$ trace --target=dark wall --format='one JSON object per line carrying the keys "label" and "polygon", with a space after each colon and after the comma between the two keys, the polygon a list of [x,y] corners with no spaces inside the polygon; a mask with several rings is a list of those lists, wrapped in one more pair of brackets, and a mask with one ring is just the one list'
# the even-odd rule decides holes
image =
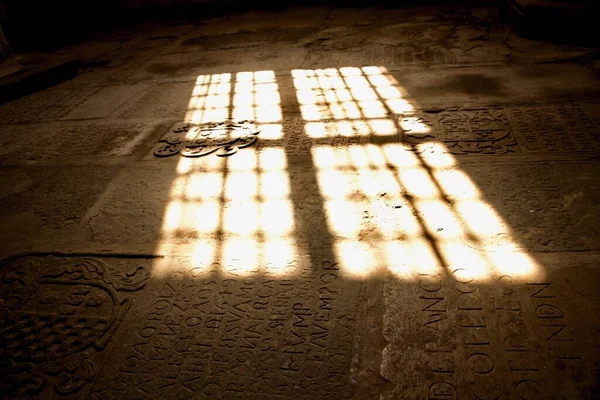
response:
{"label": "dark wall", "polygon": [[[381,5],[392,6],[399,6],[466,3],[474,5],[487,5],[506,4],[522,0],[381,0],[376,3],[368,0],[288,0],[282,3],[270,0],[94,0],[0,0],[0,24],[8,41],[14,52],[51,50],[62,45],[83,39],[88,31],[110,29],[112,25],[126,23],[132,20],[143,20],[149,18],[181,17],[197,20],[233,10],[295,6],[307,6],[323,4],[330,4],[353,7]],[[600,0],[561,0],[562,3],[569,1],[574,4],[595,4]],[[562,20],[559,24],[552,23],[553,29],[565,25],[564,12],[559,11]],[[532,22],[528,20],[520,24],[530,26]],[[514,12],[522,14],[521,10],[515,8]],[[541,20],[551,19],[546,14]],[[581,16],[577,14],[575,20],[580,20]],[[553,1],[545,0],[545,4]]]}
{"label": "dark wall", "polygon": [[[81,40],[88,31],[110,29],[111,25],[150,18],[180,17],[198,20],[219,13],[230,12],[234,10],[296,6],[309,6],[323,4],[333,4],[341,6],[372,6],[377,4],[369,0],[288,0],[282,3],[270,0],[99,0],[0,0],[0,24],[3,28],[6,37],[14,52],[51,50],[62,45]],[[376,3],[393,6],[408,5],[463,3],[469,0],[380,0]],[[485,3],[491,0],[470,0],[476,3]]]}
{"label": "dark wall", "polygon": [[4,30],[5,35],[14,51],[39,50],[50,49],[66,42],[76,41],[84,32],[111,21],[119,7],[119,0],[62,0],[58,1],[52,0],[43,1],[35,0],[0,0],[0,23]]}

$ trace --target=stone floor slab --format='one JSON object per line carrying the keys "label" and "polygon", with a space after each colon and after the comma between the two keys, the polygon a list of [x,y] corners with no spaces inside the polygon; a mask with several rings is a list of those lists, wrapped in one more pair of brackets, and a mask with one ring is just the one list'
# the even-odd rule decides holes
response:
{"label": "stone floor slab", "polygon": [[66,168],[46,166],[41,168],[4,168],[1,176],[2,184],[9,190],[4,190],[0,198],[0,211],[2,244],[0,250],[3,257],[10,256],[2,249],[13,247],[28,248],[38,239],[53,237],[57,235],[74,240],[80,235],[77,230],[88,209],[92,207],[111,180],[115,178],[119,171],[119,167],[74,167]]}
{"label": "stone floor slab", "polygon": [[96,379],[105,347],[109,346],[113,335],[119,328],[131,307],[135,292],[142,289],[149,282],[151,258],[141,257],[95,257],[86,255],[33,254],[18,256],[5,260],[0,268],[0,323],[0,353],[2,357],[0,387],[5,398],[76,396],[83,399],[82,390]]}
{"label": "stone floor slab", "polygon": [[594,398],[599,393],[594,368],[597,347],[596,322],[589,323],[588,317],[598,314],[598,303],[588,300],[598,292],[598,271],[593,264],[571,262],[558,268],[548,266],[542,276],[519,281],[506,274],[494,282],[481,282],[466,275],[460,267],[441,271],[439,275],[423,274],[413,281],[399,282],[386,282],[385,287],[386,309],[384,333],[388,341],[382,366],[382,374],[394,383],[394,389],[383,398],[411,398],[454,399],[471,397],[489,398],[553,399]]}
{"label": "stone floor slab", "polygon": [[3,124],[46,121],[60,119],[66,116],[89,99],[100,91],[102,87],[95,86],[70,88],[68,82],[47,90],[35,93],[6,104],[0,106],[0,120]]}
{"label": "stone floor slab", "polygon": [[86,119],[107,117],[137,94],[145,89],[149,89],[149,85],[139,84],[135,85],[125,85],[113,87],[109,87],[101,91],[66,116],[65,119]]}
{"label": "stone floor slab", "polygon": [[65,162],[70,160],[86,158],[96,161],[98,157],[121,156],[131,155],[140,144],[153,130],[153,125],[138,123],[119,123],[97,124],[83,123],[53,124],[49,123],[41,125],[15,125],[4,128],[5,134],[0,139],[0,163],[4,165],[12,165],[24,163]]}

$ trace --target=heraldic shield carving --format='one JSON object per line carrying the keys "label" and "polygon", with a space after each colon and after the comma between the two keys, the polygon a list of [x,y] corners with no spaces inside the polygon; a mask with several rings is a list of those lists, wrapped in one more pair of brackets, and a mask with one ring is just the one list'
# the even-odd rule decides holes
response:
{"label": "heraldic shield carving", "polygon": [[507,117],[502,109],[486,109],[484,110],[444,111],[437,113],[421,113],[403,120],[411,125],[426,127],[426,131],[405,129],[404,134],[404,141],[411,145],[417,145],[428,142],[442,142],[449,153],[457,155],[478,154],[502,154],[518,152],[517,140],[513,137]]}
{"label": "heraldic shield carving", "polygon": [[149,269],[143,266],[112,265],[99,258],[89,257],[24,255],[5,260],[0,267],[0,393],[17,397],[38,395],[51,389],[59,396],[73,395],[94,379],[96,374],[96,368],[88,353],[103,350],[131,305],[131,297],[127,293],[140,289],[148,283]]}
{"label": "heraldic shield carving", "polygon": [[241,121],[237,122],[229,120],[221,122],[208,124],[180,123],[174,124],[167,134],[160,140],[153,150],[153,154],[157,157],[169,157],[178,154],[185,157],[202,157],[216,152],[217,156],[226,157],[235,154],[239,149],[251,146],[257,141],[257,136],[260,131],[257,126],[249,121]]}

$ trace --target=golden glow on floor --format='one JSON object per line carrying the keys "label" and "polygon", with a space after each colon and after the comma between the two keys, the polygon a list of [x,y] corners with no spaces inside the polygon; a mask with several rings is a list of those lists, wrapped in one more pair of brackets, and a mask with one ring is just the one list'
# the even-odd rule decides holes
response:
{"label": "golden glow on floor", "polygon": [[[312,170],[316,179],[333,253],[346,276],[361,279],[388,270],[400,279],[413,279],[420,274],[459,268],[472,276],[492,280],[504,275],[520,278],[541,277],[543,270],[512,238],[510,228],[497,213],[442,143],[433,141],[415,147],[401,140],[408,135],[427,134],[430,130],[415,114],[416,104],[383,66],[313,70],[292,70],[292,78],[298,104],[304,123],[304,136],[310,140],[333,136],[378,138],[370,144],[353,145],[340,149],[314,143],[311,148]],[[283,138],[281,97],[275,73],[270,70],[198,77],[185,119],[200,123],[225,119],[252,120],[261,126],[262,149],[248,148],[229,158],[209,157],[198,159],[180,158],[163,223],[163,253],[173,252],[169,245],[193,244],[193,263],[220,269],[224,273],[242,276],[260,273],[282,277],[294,271],[293,267],[305,249],[298,241],[295,205],[291,201],[291,186],[288,159],[284,148],[274,145],[273,141]]]}

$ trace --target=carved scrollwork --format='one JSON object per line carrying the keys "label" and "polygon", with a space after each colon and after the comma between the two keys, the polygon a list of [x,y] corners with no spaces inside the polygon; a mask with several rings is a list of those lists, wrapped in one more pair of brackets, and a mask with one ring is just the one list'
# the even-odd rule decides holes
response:
{"label": "carved scrollwork", "polygon": [[200,157],[215,153],[221,157],[226,157],[234,154],[240,149],[250,146],[256,142],[259,129],[249,121],[225,121],[217,123],[205,124],[181,123],[175,124],[171,129],[158,143],[155,147],[153,153],[157,157],[169,157],[178,154],[185,157]]}

